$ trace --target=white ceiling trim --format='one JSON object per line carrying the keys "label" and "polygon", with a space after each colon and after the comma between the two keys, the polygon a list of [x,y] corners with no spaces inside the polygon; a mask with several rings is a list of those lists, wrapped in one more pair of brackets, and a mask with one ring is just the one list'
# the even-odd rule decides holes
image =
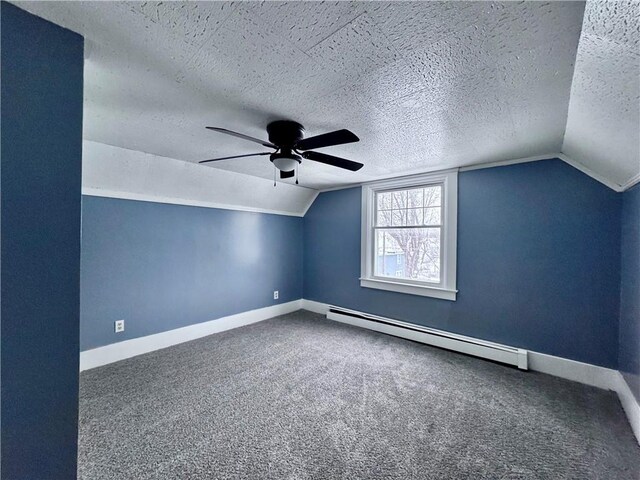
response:
{"label": "white ceiling trim", "polygon": [[213,169],[183,161],[89,141],[83,141],[82,193],[86,195],[104,197],[182,205],[303,217],[319,192],[308,188],[281,183],[274,187],[273,181],[235,172]]}
{"label": "white ceiling trim", "polygon": [[617,192],[622,192],[626,189],[619,184],[616,183],[593,171],[582,163],[563,153],[560,153],[556,156],[583,173],[605,185]]}
{"label": "white ceiling trim", "polygon": [[502,161],[490,162],[482,164],[476,165],[470,165],[465,167],[461,167],[459,171],[470,171],[489,168],[496,167],[512,165],[517,164],[526,163],[550,159],[559,157],[559,153],[550,153],[548,154],[535,156]]}
{"label": "white ceiling trim", "polygon": [[[559,157],[558,153],[551,153],[547,154],[528,157],[499,161],[487,162],[480,164],[476,164],[453,168],[459,171],[467,171],[495,167],[549,159]],[[402,175],[394,175],[382,176],[365,182],[355,183],[322,189],[319,192],[324,192],[345,189],[385,180],[417,176],[429,173],[437,173],[451,170],[451,168],[435,168],[431,169],[420,169],[414,170]]]}
{"label": "white ceiling trim", "polygon": [[[590,177],[617,192],[622,192],[627,190],[640,182],[640,174],[633,178],[628,182],[623,185],[617,184],[592,171],[587,167],[563,153],[550,153],[548,154],[514,159],[501,161],[489,162],[460,167],[457,170],[461,172],[492,168],[552,159],[557,158]],[[452,170],[448,168],[442,169],[423,170],[400,176],[393,176],[381,177],[371,181],[340,186],[323,189],[319,191],[320,193],[357,187],[382,180],[417,176],[422,174],[442,172]]]}
{"label": "white ceiling trim", "polygon": [[637,184],[640,183],[640,173],[639,173],[633,177],[627,182],[623,185],[622,186],[622,190],[625,191],[633,187]]}
{"label": "white ceiling trim", "polygon": [[164,197],[153,194],[143,194],[121,191],[108,190],[104,189],[88,187],[82,187],[82,195],[88,196],[119,199],[178,205],[208,208],[272,214],[288,216],[303,217],[315,200],[319,192],[316,191],[308,205],[299,213],[293,213],[286,211],[282,211],[219,203],[198,201],[173,197]]}

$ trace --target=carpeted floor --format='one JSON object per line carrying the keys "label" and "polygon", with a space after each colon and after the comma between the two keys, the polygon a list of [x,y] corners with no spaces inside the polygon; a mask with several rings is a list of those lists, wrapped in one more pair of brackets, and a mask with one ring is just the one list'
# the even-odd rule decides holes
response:
{"label": "carpeted floor", "polygon": [[81,373],[79,477],[83,479],[541,479],[638,479],[640,475],[640,451],[615,394],[534,372],[525,373],[512,368],[326,320],[319,315],[301,311]]}

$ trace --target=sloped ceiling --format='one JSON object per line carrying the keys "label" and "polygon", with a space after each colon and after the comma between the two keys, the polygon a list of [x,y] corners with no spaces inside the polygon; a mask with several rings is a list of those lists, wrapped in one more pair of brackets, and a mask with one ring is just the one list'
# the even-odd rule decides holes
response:
{"label": "sloped ceiling", "polygon": [[82,193],[88,195],[217,208],[222,208],[296,216],[303,216],[317,195],[315,190],[282,184],[274,188],[272,183],[261,178],[234,172],[211,169],[202,169],[195,164],[84,140],[83,144]]}
{"label": "sloped ceiling", "polygon": [[588,2],[585,10],[583,28],[578,50],[575,71],[571,91],[568,119],[562,151],[595,172],[619,185],[624,185],[640,175],[640,4],[637,0],[632,2]]}
{"label": "sloped ceiling", "polygon": [[[620,39],[619,26],[632,21],[636,4],[613,8],[588,5],[583,40],[578,48],[585,4],[577,2],[15,2],[21,7],[80,33],[87,39],[85,77],[85,139],[191,162],[207,158],[260,151],[253,144],[204,130],[205,125],[220,126],[265,139],[268,121],[285,118],[301,122],[310,136],[343,127],[353,130],[362,142],[323,150],[365,163],[363,170],[353,173],[306,161],[300,171],[301,185],[326,188],[395,175],[563,152],[617,184],[631,177],[637,164],[638,97],[637,70],[638,25],[627,27]],[[273,179],[273,167],[263,156],[215,163],[200,168],[220,168]],[[620,96],[636,105],[617,117]],[[612,65],[626,64],[622,80]],[[580,67],[573,75],[577,50]],[[623,50],[627,60],[616,60]],[[631,146],[635,127],[636,149]]]}

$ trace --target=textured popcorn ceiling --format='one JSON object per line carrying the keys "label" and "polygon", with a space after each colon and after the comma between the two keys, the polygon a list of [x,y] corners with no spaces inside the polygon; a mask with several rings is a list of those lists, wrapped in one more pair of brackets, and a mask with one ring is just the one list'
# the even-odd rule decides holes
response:
{"label": "textured popcorn ceiling", "polygon": [[[366,163],[356,174],[306,160],[300,170],[301,185],[322,188],[421,171],[541,155],[561,151],[584,7],[582,2],[330,2],[260,3],[238,2],[16,2],[19,6],[85,35],[87,40],[85,78],[85,139],[193,162],[208,158],[261,151],[260,146],[205,130],[204,125],[220,126],[265,139],[268,121],[285,118],[301,122],[310,136],[341,128],[351,129],[362,142],[322,150]],[[625,24],[625,32],[606,26],[611,18],[633,18],[633,7],[589,7],[587,43],[580,46],[582,68],[576,72],[571,107],[578,120],[570,119],[565,146],[576,158],[605,177],[620,182],[633,173],[633,148],[621,146],[610,156],[611,136],[633,138],[626,133],[637,124],[637,80],[631,67],[624,67],[624,78],[605,78],[627,61],[617,59],[618,52],[638,53],[637,26]],[[265,156],[209,164],[200,168],[222,168],[272,179],[274,169]],[[620,100],[625,105],[624,119],[618,118]],[[631,125],[624,131],[619,124]]]}
{"label": "textured popcorn ceiling", "polygon": [[569,114],[562,151],[607,179],[621,185],[640,175],[640,4],[637,0],[632,2],[588,2],[585,9],[583,29],[578,51],[569,107]]}

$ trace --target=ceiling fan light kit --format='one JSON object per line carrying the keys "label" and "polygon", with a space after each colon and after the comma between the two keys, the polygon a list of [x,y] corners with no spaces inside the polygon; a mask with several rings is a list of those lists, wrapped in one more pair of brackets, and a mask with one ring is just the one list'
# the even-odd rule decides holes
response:
{"label": "ceiling fan light kit", "polygon": [[358,142],[359,138],[351,132],[344,129],[304,139],[304,127],[299,123],[288,120],[279,120],[267,124],[268,142],[246,135],[217,127],[206,127],[207,129],[257,143],[269,148],[275,149],[275,152],[263,152],[210,159],[198,163],[205,163],[222,160],[254,156],[269,155],[271,161],[280,174],[281,179],[293,177],[296,173],[298,165],[302,162],[302,158],[357,172],[364,164],[318,152],[310,151],[311,149],[320,148],[349,143]]}
{"label": "ceiling fan light kit", "polygon": [[301,163],[301,156],[297,154],[293,153],[273,153],[270,157],[271,161],[278,170],[285,172],[290,172],[294,170],[297,164]]}

